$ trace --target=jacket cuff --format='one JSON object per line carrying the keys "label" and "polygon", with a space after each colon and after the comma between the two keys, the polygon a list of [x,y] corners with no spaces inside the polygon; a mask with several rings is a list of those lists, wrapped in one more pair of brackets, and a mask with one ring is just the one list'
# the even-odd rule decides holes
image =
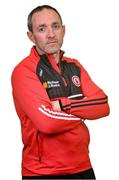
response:
{"label": "jacket cuff", "polygon": [[71,104],[70,99],[67,98],[63,98],[59,100],[60,107],[62,111],[69,112],[70,112],[71,106]]}

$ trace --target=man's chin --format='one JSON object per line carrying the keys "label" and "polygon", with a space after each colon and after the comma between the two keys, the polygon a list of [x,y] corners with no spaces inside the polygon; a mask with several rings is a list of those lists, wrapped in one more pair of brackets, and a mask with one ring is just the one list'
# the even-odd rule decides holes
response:
{"label": "man's chin", "polygon": [[51,54],[55,54],[59,52],[59,49],[50,49],[52,50],[47,50],[46,53]]}

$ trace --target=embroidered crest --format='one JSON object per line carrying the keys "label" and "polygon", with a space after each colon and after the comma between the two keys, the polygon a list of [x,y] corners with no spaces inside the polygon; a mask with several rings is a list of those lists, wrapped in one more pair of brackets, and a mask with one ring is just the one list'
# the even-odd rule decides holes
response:
{"label": "embroidered crest", "polygon": [[75,75],[72,77],[72,81],[75,86],[79,87],[80,85],[80,80],[78,76]]}

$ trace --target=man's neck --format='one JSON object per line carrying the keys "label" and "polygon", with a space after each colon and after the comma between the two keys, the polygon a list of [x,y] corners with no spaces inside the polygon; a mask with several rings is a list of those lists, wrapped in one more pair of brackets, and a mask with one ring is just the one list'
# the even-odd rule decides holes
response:
{"label": "man's neck", "polygon": [[[56,64],[60,63],[59,62],[60,55],[60,51],[52,54],[48,54],[52,56]],[[37,52],[38,52],[39,55],[45,54],[42,52],[41,53],[37,47],[35,47]]]}
{"label": "man's neck", "polygon": [[60,52],[52,54],[52,56],[56,64],[60,63],[59,62],[59,56],[60,58],[59,53]]}

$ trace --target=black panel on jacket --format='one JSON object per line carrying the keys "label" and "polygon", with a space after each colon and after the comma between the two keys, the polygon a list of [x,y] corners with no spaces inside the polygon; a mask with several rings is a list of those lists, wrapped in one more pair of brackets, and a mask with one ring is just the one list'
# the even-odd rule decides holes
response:
{"label": "black panel on jacket", "polygon": [[81,95],[77,98],[82,98],[82,93],[80,85],[75,83],[75,78],[73,83],[73,78],[77,77],[77,80],[80,79],[80,71],[79,67],[77,67],[74,63],[70,63],[61,60],[59,65],[61,69],[61,74],[58,73],[53,67],[50,63],[46,55],[44,54],[45,55],[41,55],[40,58],[39,62],[37,66],[36,73],[38,76],[40,80],[47,92],[49,96],[49,98],[54,99],[52,98],[68,97],[73,96],[75,99],[75,95]]}

